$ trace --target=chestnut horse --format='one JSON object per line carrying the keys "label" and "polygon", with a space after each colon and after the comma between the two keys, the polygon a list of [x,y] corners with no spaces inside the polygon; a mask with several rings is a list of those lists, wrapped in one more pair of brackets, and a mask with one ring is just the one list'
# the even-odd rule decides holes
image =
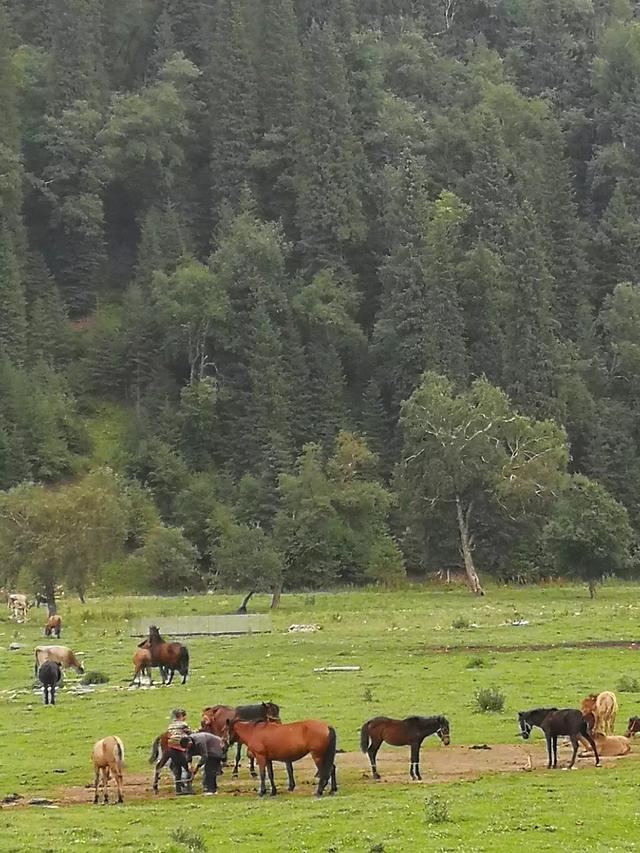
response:
{"label": "chestnut horse", "polygon": [[[228,723],[236,718],[242,721],[258,722],[271,721],[280,722],[280,710],[278,705],[272,702],[264,702],[259,704],[245,705],[234,707],[221,705],[213,706],[203,709],[201,721],[201,731],[207,731],[220,737],[226,738],[228,733]],[[237,777],[240,762],[242,745],[238,739],[234,768],[231,775]],[[252,777],[256,777],[254,756],[250,754],[250,773]]]}
{"label": "chestnut horse", "polygon": [[49,617],[45,626],[44,632],[44,636],[47,637],[51,636],[53,633],[59,640],[61,632],[62,621],[60,616],[58,614]]}
{"label": "chestnut horse", "polygon": [[[310,753],[318,770],[318,783],[315,796],[320,797],[329,781],[331,782],[330,794],[337,792],[335,765],[336,745],[336,730],[324,722],[316,720],[307,720],[284,724],[269,721],[261,723],[252,723],[235,719],[228,722],[229,743],[240,740],[255,757],[260,773],[260,786],[257,794],[262,797],[266,793],[265,772],[268,772],[272,797],[277,794],[273,772],[273,761],[292,763]],[[292,781],[290,777],[290,790]]]}
{"label": "chestnut horse", "polygon": [[442,715],[426,717],[414,716],[399,720],[382,716],[370,719],[362,725],[360,733],[360,744],[362,752],[368,754],[374,779],[380,779],[376,764],[376,755],[383,742],[396,746],[410,745],[411,749],[410,768],[410,778],[421,780],[419,765],[421,745],[424,739],[431,734],[437,734],[444,746],[450,744],[449,721]]}
{"label": "chestnut horse", "polygon": [[123,777],[122,773],[124,758],[124,747],[120,738],[113,736],[109,736],[96,742],[92,750],[91,757],[93,762],[95,774],[94,783],[94,804],[98,804],[98,788],[100,772],[102,772],[104,803],[108,803],[108,785],[110,773],[112,773],[116,782],[118,794],[117,803],[123,803],[123,795],[122,791],[123,783]]}
{"label": "chestnut horse", "polygon": [[155,763],[154,772],[152,779],[152,791],[157,794],[160,774],[162,769],[169,760],[169,735],[166,730],[161,735],[157,736],[152,744],[151,751],[149,758],[149,763]]}
{"label": "chestnut horse", "polygon": [[[149,626],[148,646],[151,656],[151,665],[160,667],[163,684],[171,684],[175,670],[179,672],[182,677],[182,684],[186,683],[189,670],[189,652],[185,646],[177,642],[166,642],[161,636],[157,626]],[[170,672],[168,680],[166,680],[166,671]]]}

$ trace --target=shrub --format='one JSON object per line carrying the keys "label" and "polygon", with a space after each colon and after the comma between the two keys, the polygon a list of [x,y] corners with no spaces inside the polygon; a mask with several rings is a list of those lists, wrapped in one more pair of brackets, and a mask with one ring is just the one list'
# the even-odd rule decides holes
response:
{"label": "shrub", "polygon": [[617,686],[617,691],[622,692],[635,693],[640,692],[640,682],[636,678],[625,675],[619,679]]}
{"label": "shrub", "polygon": [[108,683],[110,679],[108,675],[99,671],[87,671],[83,676],[81,680],[81,684],[85,685],[98,684]]}
{"label": "shrub", "polygon": [[374,701],[374,697],[371,688],[367,686],[364,690],[363,695],[363,701],[369,703]]}
{"label": "shrub", "polygon": [[475,702],[478,710],[482,712],[486,712],[490,711],[495,712],[502,711],[505,703],[505,696],[500,690],[495,687],[489,687],[478,690],[475,695]]}
{"label": "shrub", "polygon": [[425,799],[425,818],[427,823],[431,824],[448,822],[449,818],[449,806],[447,801],[439,794],[432,794]]}
{"label": "shrub", "polygon": [[482,668],[486,666],[486,662],[484,658],[480,657],[474,657],[467,663],[466,668],[469,669]]}
{"label": "shrub", "polygon": [[451,624],[452,628],[457,629],[463,629],[471,627],[468,619],[462,616],[458,616]]}
{"label": "shrub", "polygon": [[206,853],[207,848],[200,834],[184,828],[177,828],[172,831],[171,836],[172,840],[184,846],[190,851],[194,853]]}

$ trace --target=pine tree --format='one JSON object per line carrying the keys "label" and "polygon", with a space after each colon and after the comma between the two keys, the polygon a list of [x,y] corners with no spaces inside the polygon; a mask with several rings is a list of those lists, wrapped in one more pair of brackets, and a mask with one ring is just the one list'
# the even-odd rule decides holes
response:
{"label": "pine tree", "polygon": [[0,357],[8,358],[16,364],[21,364],[24,360],[26,352],[26,312],[24,288],[14,246],[14,242],[8,228],[4,227],[0,231]]}
{"label": "pine tree", "polygon": [[107,82],[104,68],[103,45],[101,37],[101,0],[59,0],[49,6],[48,29],[50,38],[51,70],[49,84],[48,106],[50,112],[56,113],[72,105],[75,101],[84,100],[96,105],[104,102]]}

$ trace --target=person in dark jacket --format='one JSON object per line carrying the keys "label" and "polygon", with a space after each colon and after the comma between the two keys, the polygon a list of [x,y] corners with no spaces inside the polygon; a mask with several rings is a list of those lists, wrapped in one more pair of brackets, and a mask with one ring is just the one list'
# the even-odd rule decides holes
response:
{"label": "person in dark jacket", "polygon": [[226,758],[227,745],[221,738],[208,732],[193,732],[183,741],[187,747],[187,757],[190,764],[196,755],[201,759],[195,769],[194,776],[198,769],[203,769],[203,793],[207,795],[217,793],[217,777],[221,770],[221,764]]}

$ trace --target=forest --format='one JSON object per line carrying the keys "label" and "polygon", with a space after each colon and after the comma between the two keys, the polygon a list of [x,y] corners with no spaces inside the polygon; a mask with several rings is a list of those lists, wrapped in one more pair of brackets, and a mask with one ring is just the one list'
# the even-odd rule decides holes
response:
{"label": "forest", "polygon": [[640,505],[640,3],[613,0],[0,0],[0,582],[55,594],[55,589],[163,592],[222,587],[252,593],[370,583],[392,584],[447,569],[465,572],[471,591],[482,593],[482,578],[525,581],[575,575],[594,586],[603,576],[636,573]]}

